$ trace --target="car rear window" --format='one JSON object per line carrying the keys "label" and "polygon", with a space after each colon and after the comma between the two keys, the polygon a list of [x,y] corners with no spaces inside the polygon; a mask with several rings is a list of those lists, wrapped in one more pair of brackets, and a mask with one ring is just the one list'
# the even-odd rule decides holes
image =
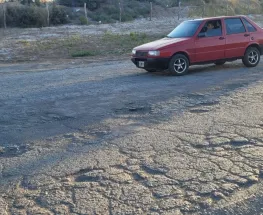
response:
{"label": "car rear window", "polygon": [[225,19],[227,34],[229,35],[234,34],[245,33],[246,31],[246,30],[240,18],[227,18],[229,19]]}
{"label": "car rear window", "polygon": [[242,18],[243,22],[244,23],[246,27],[249,32],[253,32],[257,31],[255,27],[249,22],[244,18]]}

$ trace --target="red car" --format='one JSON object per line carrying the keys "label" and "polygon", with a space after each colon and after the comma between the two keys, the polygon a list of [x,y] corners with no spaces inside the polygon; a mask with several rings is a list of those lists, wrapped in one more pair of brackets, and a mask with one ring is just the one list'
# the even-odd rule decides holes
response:
{"label": "red car", "polygon": [[190,65],[213,63],[217,65],[222,65],[226,62],[241,59],[246,67],[255,67],[259,63],[261,54],[263,53],[263,31],[260,27],[247,17],[243,16],[230,16],[228,17],[220,17],[200,19],[185,21],[179,25],[166,37],[162,39],[139,46],[133,49],[132,54],[132,62],[138,67],[144,69],[149,72],[154,72],[158,70],[167,70],[176,75],[183,75],[187,73]]}

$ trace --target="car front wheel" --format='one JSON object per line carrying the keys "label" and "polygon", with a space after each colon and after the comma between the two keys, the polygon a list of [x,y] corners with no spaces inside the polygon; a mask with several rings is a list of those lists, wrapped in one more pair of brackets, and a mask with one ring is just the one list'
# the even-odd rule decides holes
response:
{"label": "car front wheel", "polygon": [[258,49],[254,47],[251,47],[247,49],[245,54],[242,60],[245,66],[249,67],[253,67],[257,66],[260,60],[260,53]]}
{"label": "car front wheel", "polygon": [[175,75],[179,76],[187,74],[187,73],[189,69],[189,61],[187,57],[185,55],[181,54],[177,54],[171,58],[169,65],[169,69],[170,73]]}

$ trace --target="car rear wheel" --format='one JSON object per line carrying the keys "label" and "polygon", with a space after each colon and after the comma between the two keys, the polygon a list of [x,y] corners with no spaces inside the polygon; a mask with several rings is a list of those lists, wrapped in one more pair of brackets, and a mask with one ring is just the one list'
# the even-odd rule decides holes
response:
{"label": "car rear wheel", "polygon": [[227,62],[225,61],[219,61],[214,63],[216,64],[214,65],[221,66],[219,65],[223,65]]}
{"label": "car rear wheel", "polygon": [[181,54],[177,54],[171,58],[169,65],[169,69],[170,73],[179,76],[184,75],[188,73],[189,67],[189,61],[187,57],[185,55]]}
{"label": "car rear wheel", "polygon": [[242,60],[244,65],[248,67],[253,67],[257,66],[260,60],[260,54],[259,50],[255,47],[249,47],[246,51],[244,56]]}

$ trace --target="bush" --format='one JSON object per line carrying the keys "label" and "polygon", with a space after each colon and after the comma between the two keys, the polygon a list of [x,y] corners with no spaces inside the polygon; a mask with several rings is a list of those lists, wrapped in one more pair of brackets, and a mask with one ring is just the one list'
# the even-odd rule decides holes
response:
{"label": "bush", "polygon": [[47,25],[47,21],[46,17],[47,17],[45,10],[41,8],[33,6],[9,6],[8,5],[6,14],[7,16],[6,18],[7,26],[16,27],[40,27],[45,26]]}
{"label": "bush", "polygon": [[93,56],[97,55],[95,53],[87,50],[80,50],[82,51],[78,51],[71,54],[72,57],[82,57]]}
{"label": "bush", "polygon": [[61,7],[54,5],[53,6],[51,10],[50,19],[50,24],[55,25],[65,24],[68,23],[68,20],[66,11]]}
{"label": "bush", "polygon": [[27,3],[27,5],[34,4],[38,6],[42,5],[41,4],[40,0],[34,0],[36,1],[28,0],[22,0],[21,3],[22,4],[26,5]]}
{"label": "bush", "polygon": [[[8,27],[42,27],[47,26],[47,13],[46,8],[34,6],[33,5],[29,6],[21,5],[8,5],[6,11],[6,22]],[[66,24],[68,21],[67,15],[65,11],[62,7],[52,6],[50,9],[50,24],[52,25]],[[0,22],[3,23],[3,16],[0,17]]]}
{"label": "bush", "polygon": [[84,16],[80,16],[79,20],[80,20],[81,25],[87,25],[88,23],[88,21],[86,17]]}

